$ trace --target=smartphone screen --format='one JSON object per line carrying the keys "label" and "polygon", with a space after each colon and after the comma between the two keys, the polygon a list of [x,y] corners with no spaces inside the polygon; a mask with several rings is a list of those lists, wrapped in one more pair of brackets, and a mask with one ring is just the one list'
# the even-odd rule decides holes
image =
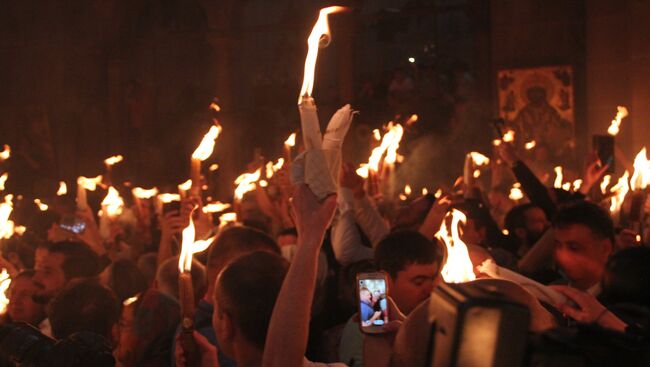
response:
{"label": "smartphone screen", "polygon": [[362,273],[357,275],[357,290],[359,306],[359,317],[361,331],[367,333],[383,333],[383,325],[389,322],[388,302],[387,298],[388,294],[387,277],[385,273],[379,272],[375,273]]}
{"label": "smartphone screen", "polygon": [[61,221],[59,226],[63,229],[76,234],[80,234],[84,232],[86,228],[86,224],[84,220],[73,216],[64,216]]}

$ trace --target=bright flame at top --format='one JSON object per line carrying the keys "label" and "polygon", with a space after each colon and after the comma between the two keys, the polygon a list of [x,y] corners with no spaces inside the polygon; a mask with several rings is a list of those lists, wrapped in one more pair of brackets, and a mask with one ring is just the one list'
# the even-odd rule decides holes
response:
{"label": "bright flame at top", "polygon": [[239,176],[235,181],[235,183],[237,186],[234,192],[234,196],[236,200],[241,200],[246,193],[252,191],[256,188],[255,182],[259,181],[261,174],[261,168],[252,173],[245,173]]}
{"label": "bright flame at top", "polygon": [[215,213],[222,212],[230,208],[232,206],[231,205],[227,203],[215,202],[214,203],[210,203],[204,206],[203,205],[202,211],[205,213]]}
{"label": "bright flame at top", "polygon": [[604,194],[606,194],[608,185],[611,183],[611,175],[605,175],[600,185],[601,192]]}
{"label": "bright flame at top", "polygon": [[0,239],[7,239],[13,236],[14,232],[14,223],[12,220],[8,220],[13,210],[13,195],[5,195],[4,202],[0,202]]}
{"label": "bright flame at top", "polygon": [[212,102],[209,106],[209,108],[216,112],[220,112],[221,111],[221,107],[215,102]]}
{"label": "bright flame at top", "polygon": [[89,178],[82,176],[78,177],[77,182],[77,184],[87,190],[92,191],[96,190],[97,185],[101,183],[102,181],[102,177],[101,175],[93,178]]}
{"label": "bright flame at top", "polygon": [[410,118],[406,121],[405,125],[407,126],[411,126],[417,122],[419,118],[417,114],[414,114],[409,117]]}
{"label": "bright flame at top", "polygon": [[0,176],[0,191],[6,190],[5,189],[5,185],[8,178],[8,173],[4,173],[4,174]]}
{"label": "bright flame at top", "polygon": [[117,155],[108,158],[104,160],[105,165],[108,166],[112,166],[116,164],[117,163],[122,162],[124,158],[123,157],[122,155]]}
{"label": "bright flame at top", "polygon": [[42,200],[38,199],[34,199],[34,202],[38,207],[40,211],[47,211],[49,207],[48,205],[40,201]]}
{"label": "bright flame at top", "polygon": [[298,135],[294,132],[285,140],[284,145],[288,147],[294,147],[296,143],[296,135]]}
{"label": "bright flame at top", "polygon": [[3,268],[0,274],[0,316],[6,313],[9,300],[6,293],[11,283],[11,279],[7,271],[7,269]]}
{"label": "bright flame at top", "polygon": [[515,131],[513,130],[509,130],[503,135],[502,140],[505,142],[513,142],[515,138]]}
{"label": "bright flame at top", "polygon": [[179,184],[178,187],[179,190],[186,191],[190,190],[190,189],[192,185],[192,181],[193,180],[189,179],[183,183]]}
{"label": "bright flame at top", "polygon": [[64,181],[60,181],[59,186],[57,193],[57,196],[62,196],[67,194],[67,185]]}
{"label": "bright flame at top", "polygon": [[157,196],[158,200],[163,204],[168,203],[175,201],[180,201],[181,199],[180,195],[178,194],[164,193]]}
{"label": "bright flame at top", "polygon": [[510,191],[509,198],[512,200],[516,201],[520,200],[524,198],[524,195],[521,189],[521,184],[517,182],[518,183],[513,184],[513,186]]}
{"label": "bright flame at top", "polygon": [[120,196],[118,191],[111,185],[108,189],[108,193],[101,203],[103,210],[103,212],[109,216],[109,218],[114,218],[122,214],[124,205],[124,201]]}
{"label": "bright flame at top", "polygon": [[561,166],[556,166],[554,169],[556,176],[554,183],[554,188],[558,189],[562,188],[563,184],[563,170]]}
{"label": "bright flame at top", "polygon": [[647,157],[645,146],[637,155],[635,158],[633,166],[634,166],[634,172],[631,178],[630,183],[632,191],[639,189],[645,189],[650,183],[650,162]]}
{"label": "bright flame at top", "polygon": [[530,150],[534,148],[536,146],[536,142],[537,141],[533,140],[532,141],[525,143],[525,148],[526,150]]}
{"label": "bright flame at top", "polygon": [[192,155],[192,159],[197,159],[201,161],[205,161],[208,157],[209,158],[213,151],[215,146],[215,141],[220,134],[222,129],[221,126],[215,124],[211,126],[210,130],[204,136],[201,142]]}
{"label": "bright flame at top", "polygon": [[209,170],[211,172],[213,172],[219,169],[219,165],[215,163],[215,164],[210,165]]}
{"label": "bright flame at top", "polygon": [[195,226],[192,218],[195,207],[190,215],[189,224],[182,232],[182,246],[178,264],[180,273],[191,272],[193,255],[206,250],[216,237],[212,237],[206,240],[202,240],[196,241],[195,238],[196,233],[195,230]]}
{"label": "bright flame at top", "polygon": [[[316,63],[318,54],[318,50],[321,45],[326,46],[329,42],[331,36],[328,21],[328,15],[333,13],[340,12],[346,9],[345,7],[337,6],[331,6],[320,10],[318,19],[315,24],[308,38],[308,51],[305,62],[304,76],[299,98],[298,103],[302,103],[303,96],[307,96],[311,97],[313,91]],[[324,42],[320,43],[322,39]]]}
{"label": "bright flame at top", "polygon": [[9,145],[4,145],[4,149],[1,153],[0,151],[0,161],[3,161],[8,159],[11,155],[11,149]]}
{"label": "bright flame at top", "polygon": [[136,187],[132,189],[132,193],[134,197],[141,199],[149,199],[153,197],[158,194],[158,188],[154,187],[150,189],[144,189],[140,187]]}
{"label": "bright flame at top", "polygon": [[479,166],[486,165],[490,163],[490,159],[484,155],[480,153],[476,152],[469,152],[470,155],[474,164],[474,165]]}
{"label": "bright flame at top", "polygon": [[[457,209],[453,209],[445,218],[436,237],[445,243],[447,250],[447,257],[441,273],[445,282],[450,283],[461,283],[475,280],[476,276],[473,270],[473,265],[469,256],[469,252],[467,247],[460,237],[460,224],[466,224],[466,215]],[[451,228],[448,227],[447,222],[451,216]]]}
{"label": "bright flame at top", "polygon": [[361,177],[367,178],[370,170],[375,173],[379,172],[379,167],[385,152],[384,163],[393,164],[398,160],[397,150],[403,135],[403,127],[399,124],[393,124],[393,122],[389,122],[387,126],[387,131],[381,140],[381,144],[373,149],[370,156],[367,164],[362,164],[356,172]]}
{"label": "bright flame at top", "polygon": [[628,116],[628,111],[626,107],[622,106],[617,106],[617,113],[615,117],[612,121],[608,129],[608,134],[615,136],[619,133],[621,124],[623,119]]}
{"label": "bright flame at top", "polygon": [[614,195],[611,199],[610,212],[615,213],[619,212],[623,204],[625,197],[629,191],[630,187],[628,183],[629,176],[629,172],[626,170],[623,176],[620,177],[616,185],[613,186],[610,190],[611,193],[614,193]]}
{"label": "bright flame at top", "polygon": [[407,184],[404,188],[404,193],[407,195],[411,195],[412,191],[412,190],[411,186]]}

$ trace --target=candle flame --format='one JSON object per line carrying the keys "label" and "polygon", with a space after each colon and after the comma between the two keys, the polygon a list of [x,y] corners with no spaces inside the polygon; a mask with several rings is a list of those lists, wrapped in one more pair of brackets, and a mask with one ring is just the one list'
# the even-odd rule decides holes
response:
{"label": "candle flame", "polygon": [[346,9],[345,7],[337,6],[331,6],[320,10],[318,18],[308,38],[308,51],[305,62],[303,83],[301,89],[298,104],[302,103],[303,96],[307,96],[311,97],[313,91],[315,72],[315,70],[319,47],[328,45],[331,36],[328,21],[328,15],[333,13],[340,12]]}
{"label": "candle flame", "polygon": [[47,211],[49,207],[48,205],[44,203],[39,199],[37,198],[38,199],[34,199],[34,202],[38,207],[40,211]]}
{"label": "candle flame", "polygon": [[123,159],[124,159],[122,155],[115,155],[104,160],[104,162],[106,166],[112,166],[118,163],[123,161]]}
{"label": "candle flame", "polygon": [[57,191],[57,196],[62,196],[67,194],[67,185],[64,181],[60,181],[59,183],[59,187]]}
{"label": "candle flame", "polygon": [[11,283],[11,279],[7,270],[7,269],[3,268],[0,274],[0,315],[4,315],[6,313],[8,304],[9,304],[9,300],[6,294]]}
{"label": "candle flame", "polygon": [[0,191],[1,191],[5,190],[5,186],[6,182],[8,179],[8,173],[4,173],[4,174],[0,176]]}
{"label": "candle flame", "polygon": [[411,186],[407,184],[404,188],[404,194],[408,196],[410,196],[412,192],[412,190]]}
{"label": "candle flame", "polygon": [[521,189],[521,184],[519,183],[515,183],[511,189],[509,194],[509,198],[512,200],[517,201],[521,200],[525,197]]}
{"label": "candle flame", "polygon": [[103,178],[100,174],[99,176],[93,178],[89,178],[82,176],[78,177],[77,182],[77,184],[87,190],[91,191],[95,191],[98,184],[101,184]]}
{"label": "candle flame", "polygon": [[290,136],[285,140],[284,145],[288,147],[294,147],[296,143],[296,135],[298,135],[294,132],[295,133],[290,134]]}
{"label": "candle flame", "polygon": [[216,124],[211,126],[210,130],[205,134],[201,142],[192,155],[192,159],[197,159],[201,161],[205,161],[208,157],[209,158],[213,151],[215,146],[215,141],[221,133],[222,129],[220,125]]}
{"label": "candle flame", "polygon": [[390,121],[386,127],[387,132],[382,136],[380,145],[373,149],[369,158],[368,163],[361,164],[360,168],[355,172],[362,177],[367,178],[370,170],[375,173],[379,172],[380,165],[383,157],[385,163],[391,165],[400,160],[400,156],[397,152],[404,132],[403,127],[399,124],[395,124]]}
{"label": "candle flame", "polygon": [[265,167],[266,173],[266,178],[269,179],[278,171],[283,167],[284,163],[284,158],[280,158],[274,163],[271,161],[268,162]]}
{"label": "candle flame", "polygon": [[532,141],[525,143],[525,148],[526,150],[530,150],[534,148],[536,146],[536,142],[537,141],[533,140]]}
{"label": "candle flame", "polygon": [[155,187],[154,187],[150,189],[145,189],[140,187],[136,187],[131,190],[133,191],[132,192],[133,196],[139,199],[149,199],[157,195],[159,190]]}
{"label": "candle flame", "polygon": [[157,197],[160,202],[164,204],[169,203],[175,201],[180,201],[181,199],[180,194],[164,193],[157,196]]}
{"label": "candle flame", "polygon": [[0,202],[0,239],[7,239],[12,237],[14,233],[14,223],[12,220],[8,220],[13,210],[13,195],[9,194],[4,197],[4,202]]}
{"label": "candle flame", "polygon": [[221,107],[215,102],[212,102],[209,106],[210,109],[216,112],[220,112],[221,111]]}
{"label": "candle flame", "polygon": [[484,155],[480,153],[476,152],[471,152],[469,153],[475,166],[479,166],[486,165],[490,163],[490,159]]}
{"label": "candle flame", "polygon": [[562,188],[563,184],[563,170],[561,166],[556,166],[554,169],[556,176],[554,183],[554,188],[558,189]]}
{"label": "candle flame", "polygon": [[27,228],[24,226],[15,226],[14,229],[14,233],[20,236],[21,236],[26,232]]}
{"label": "candle flame", "polygon": [[493,146],[498,146],[503,142],[499,139],[494,139],[492,142]]}
{"label": "candle flame", "polygon": [[381,141],[382,135],[381,137],[381,133],[379,129],[374,129],[372,133],[373,133],[373,138],[377,141]]}
{"label": "candle flame", "polygon": [[236,213],[232,212],[222,214],[219,218],[219,223],[220,221],[219,227],[220,229],[224,227],[230,223],[236,223],[237,219],[237,217]]}
{"label": "candle flame", "polygon": [[481,171],[477,169],[475,171],[474,169],[473,176],[475,178],[479,178],[481,175]]}
{"label": "candle flame", "polygon": [[583,181],[582,179],[578,179],[573,182],[573,189],[574,191],[578,191],[582,185]]}
{"label": "candle flame", "polygon": [[515,138],[515,131],[513,130],[509,130],[503,135],[502,140],[505,142],[513,142]]}
{"label": "candle flame", "polygon": [[611,122],[611,123],[608,129],[608,134],[615,136],[619,133],[621,124],[623,119],[628,116],[628,111],[626,107],[622,106],[617,106],[617,113],[615,117]]}
{"label": "candle flame", "polygon": [[426,188],[422,188],[422,195],[424,196],[428,194],[428,189]]}
{"label": "candle flame", "polygon": [[208,205],[203,206],[202,211],[207,214],[208,213],[217,213],[222,212],[230,208],[232,206],[231,205],[227,203],[223,203],[216,201],[218,202],[210,203],[206,204]]}
{"label": "candle flame", "polygon": [[612,213],[619,213],[622,206],[625,198],[630,189],[630,186],[628,182],[629,176],[629,172],[626,170],[623,176],[620,177],[616,185],[613,186],[609,191],[615,195],[611,197],[610,211]]}
{"label": "candle flame", "polygon": [[101,203],[104,213],[108,215],[109,218],[114,218],[122,214],[124,205],[124,202],[119,193],[112,185],[108,189],[108,193]]}
{"label": "candle flame", "polygon": [[241,200],[246,193],[252,191],[256,188],[255,182],[259,181],[261,176],[261,168],[252,173],[245,173],[239,176],[235,181],[236,188],[234,194],[236,200]]}
{"label": "candle flame", "polygon": [[183,183],[178,185],[178,189],[184,191],[189,191],[192,185],[192,181],[193,180],[189,179]]}
{"label": "candle flame", "polygon": [[647,157],[645,146],[637,155],[635,158],[633,166],[634,166],[634,172],[631,178],[630,183],[632,191],[639,189],[645,189],[650,183],[650,162]]}
{"label": "candle flame", "polygon": [[438,199],[442,196],[443,192],[442,189],[439,188],[435,193],[434,196],[437,200]]}
{"label": "candle flame", "polygon": [[0,161],[4,161],[10,158],[11,154],[11,150],[10,146],[5,144],[2,152],[0,152]]}
{"label": "candle flame", "polygon": [[409,119],[406,121],[405,125],[410,127],[411,126],[417,122],[419,118],[417,114],[412,114]]}
{"label": "candle flame", "polygon": [[[475,280],[476,276],[473,270],[473,265],[469,256],[469,252],[467,247],[460,237],[460,224],[466,224],[466,215],[457,209],[453,209],[450,213],[447,214],[436,236],[440,240],[446,245],[447,251],[446,261],[442,269],[441,274],[445,282],[450,283],[461,283]],[[451,222],[450,229],[447,224],[449,218],[451,218]]]}
{"label": "candle flame", "polygon": [[123,302],[123,306],[126,307],[134,303],[139,299],[139,295],[137,295],[132,297],[131,297],[127,299]]}
{"label": "candle flame", "polygon": [[607,192],[607,188],[611,182],[611,175],[605,175],[600,185],[601,192],[604,194],[608,193]]}
{"label": "candle flame", "polygon": [[193,213],[196,208],[194,208],[191,212],[188,225],[182,232],[182,243],[178,266],[181,273],[187,272],[191,272],[193,256],[195,254],[206,250],[214,240],[216,236],[210,238],[206,240],[196,240],[195,238],[196,234],[195,227],[192,217],[193,217]]}
{"label": "candle flame", "polygon": [[210,165],[209,170],[211,172],[213,172],[219,169],[219,165],[215,163],[215,164]]}

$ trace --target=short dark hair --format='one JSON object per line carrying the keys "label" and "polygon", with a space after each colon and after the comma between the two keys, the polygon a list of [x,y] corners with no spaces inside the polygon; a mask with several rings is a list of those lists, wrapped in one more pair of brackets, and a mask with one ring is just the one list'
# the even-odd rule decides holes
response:
{"label": "short dark hair", "polygon": [[375,250],[375,264],[379,270],[386,271],[394,280],[399,272],[403,270],[409,265],[414,264],[427,264],[436,263],[440,265],[443,257],[442,248],[436,239],[430,240],[420,233],[412,230],[401,230],[389,234],[379,242]]}
{"label": "short dark hair", "polygon": [[525,216],[527,211],[534,208],[540,208],[536,205],[531,203],[527,203],[523,204],[517,205],[510,209],[506,215],[504,221],[504,228],[513,234],[516,229],[526,228],[526,218]]}
{"label": "short dark hair", "polygon": [[52,244],[48,249],[49,253],[59,253],[64,256],[64,260],[62,264],[62,269],[64,273],[66,280],[77,278],[91,277],[96,276],[99,272],[99,257],[94,251],[84,244],[76,242],[65,241]]}
{"label": "short dark hair", "polygon": [[218,236],[210,247],[208,255],[207,266],[211,268],[217,267],[217,263],[221,261],[229,262],[229,260],[238,255],[248,253],[255,251],[265,251],[280,254],[279,248],[275,241],[269,236],[261,231],[253,228],[242,226],[235,226],[225,230]]}
{"label": "short dark hair", "polygon": [[619,251],[610,258],[606,265],[603,281],[603,290],[600,297],[606,304],[610,305],[623,303],[641,305],[646,307],[650,307],[650,292],[647,291],[650,286],[650,247],[638,246]]}
{"label": "short dark hair", "polygon": [[134,296],[146,290],[148,286],[144,276],[135,263],[129,259],[118,259],[109,265],[109,272],[110,272],[107,286],[114,292],[117,297],[119,302],[122,302],[129,298]]}
{"label": "short dark hair", "polygon": [[120,306],[114,294],[107,288],[92,279],[79,279],[68,284],[52,301],[49,314],[53,336],[59,340],[77,332],[86,331],[97,333],[111,340],[112,327],[118,322],[120,314]]}
{"label": "short dark hair", "polygon": [[274,306],[289,266],[288,261],[278,254],[259,251],[238,258],[228,265],[219,275],[216,297],[221,310],[229,315],[233,320],[247,340],[263,350]]}
{"label": "short dark hair", "polygon": [[609,239],[614,246],[615,242],[615,234],[613,222],[608,212],[596,204],[582,200],[573,202],[561,207],[553,220],[553,227],[561,229],[576,224],[582,225],[588,227],[595,236],[602,239]]}

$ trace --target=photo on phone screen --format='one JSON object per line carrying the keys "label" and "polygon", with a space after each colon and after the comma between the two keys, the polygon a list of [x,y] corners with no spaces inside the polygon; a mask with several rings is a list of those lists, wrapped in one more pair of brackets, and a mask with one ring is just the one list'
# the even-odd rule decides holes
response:
{"label": "photo on phone screen", "polygon": [[60,227],[63,229],[76,234],[80,234],[84,232],[86,228],[86,223],[83,219],[72,216],[64,216],[60,223]]}
{"label": "photo on phone screen", "polygon": [[389,322],[388,305],[388,291],[386,273],[360,273],[357,278],[357,284],[359,307],[359,312],[360,326],[362,331],[368,333],[379,333],[383,332],[383,325]]}

